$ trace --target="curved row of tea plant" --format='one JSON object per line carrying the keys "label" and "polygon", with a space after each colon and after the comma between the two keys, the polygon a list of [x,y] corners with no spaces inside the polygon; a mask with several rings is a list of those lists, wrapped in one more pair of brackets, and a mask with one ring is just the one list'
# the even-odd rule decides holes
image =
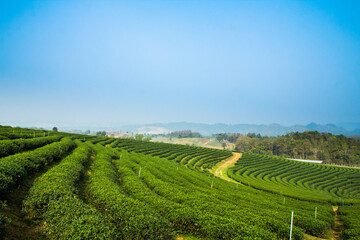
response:
{"label": "curved row of tea plant", "polygon": [[42,167],[52,162],[61,158],[65,155],[71,150],[75,147],[75,143],[70,139],[64,137],[61,141],[53,143],[47,145],[28,152],[20,153],[6,157],[0,159],[0,192],[8,190],[16,184],[20,179],[32,174],[34,172],[38,170]]}
{"label": "curved row of tea plant", "polygon": [[139,166],[130,159],[138,156],[129,154],[122,152],[122,160],[114,161],[121,177],[120,181],[125,191],[133,197],[156,209],[167,219],[171,222],[175,230],[182,233],[189,233],[193,235],[199,235],[208,239],[229,239],[241,236],[245,239],[255,238],[262,239],[274,239],[276,235],[269,231],[252,226],[244,225],[242,223],[227,217],[209,214],[205,211],[201,211],[194,206],[183,205],[183,204],[169,200],[164,197],[159,195],[146,185],[137,175],[133,170],[139,171]]}
{"label": "curved row of tea plant", "polygon": [[[105,138],[105,140],[103,141],[97,142],[95,143],[99,143],[104,146],[105,146],[109,145],[115,141],[117,140],[114,138]],[[95,144],[94,140],[93,142],[92,140],[91,142]]]}
{"label": "curved row of tea plant", "polygon": [[360,239],[360,204],[355,204],[357,205],[341,206],[340,206],[338,211],[341,216],[341,218],[343,221],[345,229],[342,235],[343,239],[353,240],[357,240]]}
{"label": "curved row of tea plant", "polygon": [[118,231],[117,236],[122,239],[166,239],[172,236],[170,225],[170,223],[156,211],[147,205],[126,195],[119,185],[119,180],[112,161],[119,158],[119,154],[115,151],[97,144],[95,147],[97,154],[93,164],[91,167],[91,173],[89,177],[89,182],[88,193],[91,202],[101,210],[116,227]]}
{"label": "curved row of tea plant", "polygon": [[199,170],[205,169],[209,169],[215,165],[219,162],[232,156],[232,152],[222,150],[206,148],[191,146],[176,144],[160,143],[139,141],[128,139],[118,139],[115,143],[109,146],[120,148],[128,151],[132,151],[158,157],[165,158],[178,162],[191,168],[195,168]]}
{"label": "curved row of tea plant", "polygon": [[[72,134],[60,134],[62,140],[34,150],[5,157],[0,159],[0,167],[3,159],[13,159],[6,164],[13,164],[9,173],[18,168],[26,169],[15,174],[15,182],[41,168],[53,154],[41,155],[41,149],[63,143],[68,141],[69,149],[63,153],[57,148],[59,156],[51,161],[63,158],[58,164],[36,179],[24,203],[24,209],[30,217],[40,225],[47,237],[54,239],[173,239],[178,233],[208,239],[288,239],[291,211],[295,211],[294,218],[293,239],[302,239],[304,233],[319,237],[325,237],[330,228],[334,226],[334,213],[328,200],[337,200],[336,194],[331,185],[335,183],[332,170],[320,165],[293,166],[293,162],[277,159],[276,164],[271,165],[272,159],[259,155],[255,165],[250,158],[247,166],[239,167],[232,177],[245,184],[224,181],[209,174],[200,173],[194,169],[202,171],[231,156],[231,152],[207,148],[119,139]],[[357,239],[357,195],[351,194],[345,200],[345,206],[339,208],[339,212],[344,220],[344,238]],[[313,188],[311,184],[317,177],[307,177],[307,171],[320,174],[318,188]],[[25,159],[23,163],[14,156],[38,153],[38,158]],[[350,188],[342,187],[342,193],[348,193],[356,188],[356,184]],[[351,177],[353,184],[357,182],[355,173]],[[8,185],[4,190],[11,190],[13,185]],[[0,172],[0,181],[6,180]],[[315,220],[314,211],[317,207],[317,216]],[[35,160],[34,167],[30,163]]]}
{"label": "curved row of tea plant", "polygon": [[29,129],[25,128],[14,127],[6,126],[1,126],[0,124],[0,140],[11,140],[18,139],[23,138],[21,139],[31,138],[33,139],[41,137],[52,136],[56,135],[59,136],[64,137],[68,137],[74,140],[75,139],[83,140],[84,141],[88,140],[101,141],[109,140],[109,138],[102,137],[98,136],[88,135],[83,135],[71,133],[62,132],[58,132],[46,130]]}
{"label": "curved row of tea plant", "polygon": [[228,176],[235,180],[259,189],[302,199],[318,201],[331,201],[337,205],[343,198],[352,199],[358,199],[360,196],[360,169],[345,168],[309,163],[299,162],[286,159],[251,153],[244,153],[242,157],[236,163],[233,167],[228,169]]}
{"label": "curved row of tea plant", "polygon": [[42,137],[35,138],[29,139],[25,139],[5,140],[0,140],[0,158],[24,151],[29,150],[31,150],[60,140],[62,136],[54,135],[56,136]]}
{"label": "curved row of tea plant", "polygon": [[115,226],[100,212],[95,208],[82,201],[77,195],[77,190],[76,183],[80,178],[84,171],[84,164],[89,161],[92,150],[89,145],[77,141],[78,146],[70,155],[65,158],[57,165],[35,180],[34,184],[31,188],[28,196],[24,204],[24,209],[30,217],[40,220],[43,224],[43,231],[50,239],[109,239],[116,231]]}
{"label": "curved row of tea plant", "polygon": [[[283,198],[273,194],[259,192],[259,191],[242,185],[236,189],[234,184],[218,179],[211,178],[203,174],[199,174],[173,162],[164,159],[132,153],[127,153],[123,151],[121,160],[115,160],[121,179],[122,185],[126,192],[135,198],[145,202],[157,209],[172,223],[177,226],[176,230],[188,232],[207,238],[231,238],[238,236],[251,238],[258,237],[262,239],[288,237],[289,214],[293,208],[296,212],[295,219],[295,225],[300,228],[295,228],[295,235],[298,240],[302,238],[301,228],[308,233],[319,236],[323,236],[333,223],[333,213],[330,205],[317,205],[322,214],[315,221],[314,216],[314,204],[292,199],[283,205]],[[169,211],[177,214],[169,215]],[[264,234],[262,236],[256,235],[260,233]],[[237,231],[229,230],[233,228]],[[271,234],[275,233],[277,237]]]}
{"label": "curved row of tea plant", "polygon": [[1,126],[0,124],[0,140],[7,139],[27,138],[42,137],[48,136],[49,132],[50,131],[44,130],[37,130],[24,128],[7,126]]}

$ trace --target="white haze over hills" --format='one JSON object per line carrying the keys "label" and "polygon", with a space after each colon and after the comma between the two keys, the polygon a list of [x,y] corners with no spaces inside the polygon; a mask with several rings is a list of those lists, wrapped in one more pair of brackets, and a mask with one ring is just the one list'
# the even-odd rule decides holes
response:
{"label": "white haze over hills", "polygon": [[250,132],[258,134],[259,133],[263,136],[276,136],[283,135],[289,132],[300,132],[309,131],[328,132],[337,135],[341,134],[347,136],[360,135],[360,123],[355,122],[332,124],[323,124],[323,125],[312,123],[305,125],[296,124],[298,125],[286,126],[277,123],[269,124],[232,124],[218,123],[214,124],[183,122],[163,123],[141,124],[107,123],[108,124],[94,123],[75,123],[67,122],[45,121],[37,121],[23,122],[19,121],[5,122],[0,121],[0,125],[9,125],[14,127],[18,126],[22,127],[50,129],[55,126],[59,128],[60,131],[79,130],[86,131],[84,130],[98,131],[102,130],[111,131],[118,131],[135,133],[154,134],[165,134],[173,131],[188,130],[200,133],[205,136],[210,136],[217,133],[237,133],[246,134]]}
{"label": "white haze over hills", "polygon": [[221,123],[215,124],[191,123],[185,122],[178,122],[176,123],[168,123],[164,124],[160,123],[156,124],[136,125],[124,126],[123,129],[130,132],[139,133],[158,134],[181,130],[189,130],[198,132],[206,136],[210,136],[216,133],[237,133],[246,134],[250,132],[253,133],[259,133],[264,136],[276,136],[283,135],[289,132],[300,132],[309,131],[328,132],[337,135],[342,134],[346,136],[356,135],[360,134],[360,124],[351,124],[356,127],[354,129],[341,127],[334,124],[330,124],[322,125],[314,123],[311,123],[307,125],[302,125],[284,126],[276,123],[267,125],[263,124],[225,124]]}

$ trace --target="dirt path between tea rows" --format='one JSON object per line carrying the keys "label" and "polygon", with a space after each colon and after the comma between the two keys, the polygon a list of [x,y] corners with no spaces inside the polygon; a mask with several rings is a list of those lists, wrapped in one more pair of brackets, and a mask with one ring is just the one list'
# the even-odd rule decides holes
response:
{"label": "dirt path between tea rows", "polygon": [[333,209],[333,210],[335,213],[335,225],[331,232],[332,237],[331,240],[338,240],[342,239],[341,236],[341,234],[343,230],[343,224],[338,213],[338,206],[334,206]]}
{"label": "dirt path between tea rows", "polygon": [[240,159],[242,155],[241,153],[233,152],[233,156],[227,159],[220,162],[214,167],[209,171],[211,172],[216,176],[221,178],[227,181],[239,183],[230,178],[228,176],[226,173],[227,169],[234,164],[235,164],[236,161]]}

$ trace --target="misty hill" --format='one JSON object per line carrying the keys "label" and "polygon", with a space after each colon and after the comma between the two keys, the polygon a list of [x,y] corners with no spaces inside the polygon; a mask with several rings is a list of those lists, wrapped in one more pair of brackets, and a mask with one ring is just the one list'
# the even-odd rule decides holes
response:
{"label": "misty hill", "polygon": [[246,134],[250,132],[259,133],[264,136],[278,136],[283,135],[289,132],[298,132],[311,131],[326,132],[331,133],[337,135],[341,134],[347,136],[356,135],[360,135],[360,129],[356,129],[351,131],[333,124],[319,125],[321,124],[311,123],[307,125],[301,125],[285,126],[278,124],[271,124],[267,125],[263,124],[225,124],[223,123],[213,124],[195,123],[183,122],[177,122],[173,123],[161,123],[138,125],[133,125],[123,126],[122,130],[138,133],[157,133],[155,134],[166,133],[182,130],[189,130],[198,132],[203,135],[208,136],[217,133],[237,133]]}

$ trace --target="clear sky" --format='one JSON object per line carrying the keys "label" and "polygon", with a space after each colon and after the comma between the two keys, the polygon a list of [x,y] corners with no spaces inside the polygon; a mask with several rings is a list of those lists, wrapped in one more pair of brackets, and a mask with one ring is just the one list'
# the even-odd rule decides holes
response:
{"label": "clear sky", "polygon": [[82,124],[144,123],[184,121],[210,123],[278,123],[286,125],[316,123],[360,122],[360,1],[145,1],[27,1],[1,0],[0,5],[0,124],[9,124],[21,122],[50,122]]}

